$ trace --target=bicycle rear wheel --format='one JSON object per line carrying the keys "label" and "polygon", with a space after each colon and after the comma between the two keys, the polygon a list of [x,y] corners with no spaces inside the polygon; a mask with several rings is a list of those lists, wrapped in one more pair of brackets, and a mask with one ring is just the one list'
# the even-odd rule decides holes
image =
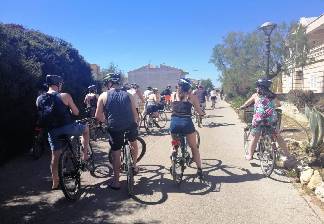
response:
{"label": "bicycle rear wheel", "polygon": [[164,128],[166,126],[167,122],[167,116],[165,112],[163,111],[159,111],[159,115],[157,119],[155,120],[157,123],[159,127],[160,128]]}
{"label": "bicycle rear wheel", "polygon": [[184,166],[185,165],[180,162],[181,158],[178,154],[178,152],[173,152],[171,158],[171,169],[170,169],[173,180],[177,185],[181,184],[183,176]]}
{"label": "bicycle rear wheel", "polygon": [[263,138],[259,140],[259,146],[258,144],[259,150],[259,154],[258,154],[260,162],[261,169],[263,173],[266,177],[269,177],[272,173],[274,169],[275,165],[276,158],[276,154],[274,149],[272,145],[272,142],[270,136],[264,136]]}
{"label": "bicycle rear wheel", "polygon": [[[138,155],[137,162],[138,162],[142,159],[146,152],[146,142],[139,136],[137,136],[136,139],[138,147]],[[112,150],[109,150],[108,157],[109,162],[112,164]]]}
{"label": "bicycle rear wheel", "polygon": [[131,154],[130,149],[131,148],[127,145],[126,144],[124,151],[125,149],[126,156],[125,161],[126,159],[126,168],[127,180],[127,184],[128,194],[132,196],[134,193],[134,168]]}
{"label": "bicycle rear wheel", "polygon": [[73,201],[77,200],[80,196],[80,192],[81,184],[80,177],[79,162],[74,156],[72,152],[68,149],[65,149],[60,156],[59,161],[59,165],[58,169],[59,179],[60,186],[67,200]]}

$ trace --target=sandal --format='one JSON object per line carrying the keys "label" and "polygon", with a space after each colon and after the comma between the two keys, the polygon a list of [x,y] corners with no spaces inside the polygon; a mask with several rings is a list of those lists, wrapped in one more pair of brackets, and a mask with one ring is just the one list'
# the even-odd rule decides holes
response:
{"label": "sandal", "polygon": [[108,187],[114,190],[120,190],[121,188],[121,186],[118,187],[114,186],[113,185],[113,181],[109,183],[108,182]]}

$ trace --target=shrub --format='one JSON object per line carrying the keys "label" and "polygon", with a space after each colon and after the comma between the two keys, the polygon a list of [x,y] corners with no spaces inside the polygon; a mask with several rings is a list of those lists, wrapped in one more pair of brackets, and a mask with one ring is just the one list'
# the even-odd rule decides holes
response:
{"label": "shrub", "polygon": [[299,111],[303,111],[305,107],[305,105],[312,107],[315,105],[318,100],[318,99],[313,92],[314,91],[306,90],[308,91],[298,90],[290,90],[288,94],[288,101],[293,104],[297,107]]}
{"label": "shrub", "polygon": [[1,104],[0,113],[0,122],[3,129],[0,141],[6,155],[13,155],[25,151],[31,143],[36,116],[35,109],[35,100],[47,74],[54,74],[61,75],[64,79],[64,90],[70,93],[80,108],[87,87],[92,81],[90,67],[73,47],[68,43],[63,40],[46,35],[36,31],[26,29],[20,25],[0,23],[0,100]]}

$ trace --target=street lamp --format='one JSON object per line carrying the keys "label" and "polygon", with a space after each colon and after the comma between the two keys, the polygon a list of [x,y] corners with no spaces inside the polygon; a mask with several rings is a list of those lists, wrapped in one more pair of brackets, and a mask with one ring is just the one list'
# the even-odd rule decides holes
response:
{"label": "street lamp", "polygon": [[269,78],[269,69],[270,53],[270,45],[271,41],[270,40],[270,36],[272,32],[276,27],[277,25],[271,22],[265,22],[264,25],[263,23],[259,29],[263,30],[264,34],[267,36],[266,42],[267,52],[266,50],[267,60],[266,77]]}

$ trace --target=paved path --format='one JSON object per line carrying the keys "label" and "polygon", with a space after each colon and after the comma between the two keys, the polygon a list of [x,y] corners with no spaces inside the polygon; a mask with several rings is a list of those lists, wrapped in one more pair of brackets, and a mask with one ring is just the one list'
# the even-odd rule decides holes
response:
{"label": "paved path", "polygon": [[[97,157],[103,158],[97,170],[100,178],[94,178],[87,174],[83,176],[84,183],[86,187],[80,200],[74,203],[67,202],[60,191],[48,192],[50,182],[48,165],[49,161],[49,154],[37,161],[33,161],[26,157],[19,158],[0,168],[0,223],[274,223],[315,224],[324,223],[322,211],[314,211],[287,179],[279,175],[273,175],[272,179],[264,178],[261,173],[256,161],[248,162],[244,160],[242,151],[243,127],[233,110],[225,103],[221,101],[215,111],[208,110],[209,118],[204,119],[204,127],[199,129],[201,137],[201,150],[204,170],[207,175],[206,183],[201,183],[194,177],[195,170],[191,168],[185,170],[185,182],[179,187],[175,186],[169,173],[170,138],[167,132],[144,137],[147,143],[147,153],[140,164],[141,172],[136,178],[136,197],[131,199],[127,196],[126,188],[116,191],[107,188],[107,181],[109,174],[109,170],[107,166],[107,155],[102,151],[97,151]],[[106,143],[102,142],[97,146],[102,148]],[[125,177],[121,177],[125,186]]]}

